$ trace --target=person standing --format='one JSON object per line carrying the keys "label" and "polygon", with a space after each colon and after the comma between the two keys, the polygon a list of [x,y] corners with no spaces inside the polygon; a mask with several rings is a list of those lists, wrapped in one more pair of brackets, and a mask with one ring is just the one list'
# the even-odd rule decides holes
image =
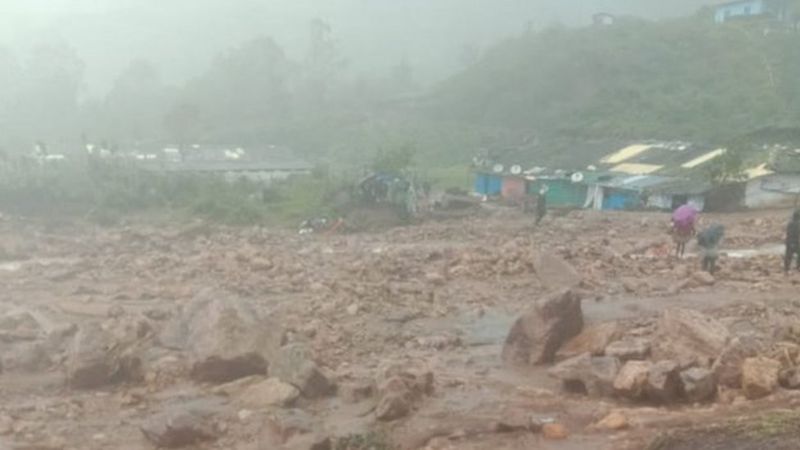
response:
{"label": "person standing", "polygon": [[795,210],[787,227],[785,242],[785,248],[784,269],[785,273],[788,273],[793,259],[796,259],[796,266],[799,271],[800,269],[800,210]]}
{"label": "person standing", "polygon": [[543,185],[539,192],[537,200],[536,209],[536,225],[539,225],[542,219],[546,216],[547,212],[547,201],[546,196],[548,189],[547,185]]}
{"label": "person standing", "polygon": [[702,270],[712,274],[716,271],[716,262],[718,258],[718,248],[724,235],[724,226],[716,224],[704,230],[697,235],[697,242],[700,249],[702,265]]}
{"label": "person standing", "polygon": [[675,254],[678,259],[684,256],[686,245],[696,233],[695,224],[697,220],[697,210],[689,204],[678,207],[673,213],[672,218],[672,227],[671,232],[673,240],[675,244]]}

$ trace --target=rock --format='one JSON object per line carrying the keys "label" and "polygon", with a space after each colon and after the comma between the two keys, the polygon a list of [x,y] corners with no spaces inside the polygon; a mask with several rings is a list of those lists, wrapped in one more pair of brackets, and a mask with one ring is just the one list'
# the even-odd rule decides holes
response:
{"label": "rock", "polygon": [[310,349],[302,344],[290,344],[280,349],[271,368],[272,375],[298,388],[305,398],[318,398],[333,394],[336,390],[336,386],[321,370],[312,359]]}
{"label": "rock", "polygon": [[243,405],[255,408],[262,408],[266,406],[287,406],[293,403],[299,397],[300,393],[298,389],[291,385],[274,378],[269,379],[253,384],[246,388],[242,393],[239,400]]}
{"label": "rock", "polygon": [[712,371],[704,368],[694,367],[681,372],[680,376],[683,387],[683,392],[689,402],[703,402],[712,399],[716,393],[716,381]]}
{"label": "rock", "polygon": [[550,440],[563,440],[568,438],[569,434],[567,429],[564,425],[557,423],[549,423],[542,426],[541,432],[544,438]]}
{"label": "rock", "polygon": [[650,361],[629,361],[622,366],[614,382],[614,389],[616,394],[623,397],[634,400],[640,400],[644,395],[651,366]]}
{"label": "rock", "polygon": [[724,349],[732,337],[726,327],[719,321],[695,310],[681,309],[667,309],[658,322],[656,342],[657,346],[653,353],[660,359],[673,359],[681,364],[685,361],[699,360],[702,365],[708,367]]}
{"label": "rock", "polygon": [[672,403],[677,401],[681,393],[680,367],[675,361],[667,360],[656,362],[651,366],[646,387],[646,394],[648,398],[654,401],[662,403]]}
{"label": "rock", "polygon": [[207,291],[193,300],[182,312],[175,314],[159,337],[159,341],[164,347],[188,352],[192,366],[191,377],[200,382],[223,383],[252,375],[266,375],[269,359],[277,354],[282,342],[283,334],[279,326],[261,314],[253,304],[245,299],[230,298]]}
{"label": "rock", "polygon": [[107,316],[111,318],[119,318],[125,315],[126,311],[123,306],[114,304],[110,307],[109,308],[107,312]]}
{"label": "rock", "polygon": [[357,304],[351,304],[351,305],[347,307],[346,311],[348,315],[352,316],[356,316],[359,312],[359,305]]}
{"label": "rock", "polygon": [[756,356],[764,352],[765,348],[764,344],[754,336],[748,335],[733,338],[717,358],[712,367],[719,385],[734,389],[739,389],[742,385],[742,365],[745,359]]}
{"label": "rock", "polygon": [[638,338],[636,339],[626,339],[614,342],[607,346],[605,350],[605,355],[618,358],[622,361],[637,360],[644,360],[650,355],[651,347],[649,340]]}
{"label": "rock", "polygon": [[[276,443],[275,447],[285,443],[295,436],[309,434],[319,427],[319,425],[313,416],[302,410],[298,409],[289,409],[276,411],[267,418],[265,430],[268,435],[270,441]],[[267,448],[275,448],[273,447],[264,447]]]}
{"label": "rock", "polygon": [[89,323],[80,329],[74,338],[68,357],[67,366],[67,382],[70,387],[78,389],[92,389],[116,383],[142,381],[144,374],[142,363],[135,349],[118,341],[108,332],[104,330],[96,323]]}
{"label": "rock", "polygon": [[773,393],[778,385],[781,366],[779,362],[773,359],[762,357],[746,358],[742,365],[742,386],[744,394],[748,399],[753,400],[765,397]]}
{"label": "rock", "polygon": [[390,371],[387,378],[378,389],[380,398],[375,413],[377,419],[384,421],[392,421],[404,417],[410,413],[414,405],[426,396],[431,395],[434,388],[433,384],[434,380],[431,372],[416,373],[406,372],[394,373]]}
{"label": "rock", "polygon": [[781,386],[787,389],[795,390],[800,389],[800,368],[794,368],[782,370],[779,376],[779,382]]}
{"label": "rock", "polygon": [[709,286],[714,285],[716,281],[714,276],[708,272],[702,271],[697,271],[692,276],[692,280],[696,283],[701,286]]}
{"label": "rock", "polygon": [[324,435],[311,433],[313,434],[298,435],[289,440],[282,448],[286,450],[332,450],[333,446],[330,438]]}
{"label": "rock", "polygon": [[582,332],[565,343],[557,354],[569,357],[573,357],[588,352],[595,356],[603,356],[606,348],[610,343],[619,338],[621,334],[621,330],[616,322],[606,322],[585,327]]}
{"label": "rock", "polygon": [[581,308],[581,301],[571,290],[564,290],[544,298],[539,301],[519,318],[512,327],[505,342],[502,354],[504,359],[508,362],[519,364],[541,364],[553,362],[557,351],[566,341],[579,334],[583,327],[583,316]]}
{"label": "rock", "polygon": [[45,371],[53,365],[50,348],[47,344],[41,341],[36,341],[32,342],[22,342],[15,345],[7,351],[7,353],[2,362],[2,369],[12,371],[20,371],[24,373],[35,373]]}
{"label": "rock", "polygon": [[206,418],[200,415],[185,411],[156,414],[139,427],[141,431],[147,439],[159,448],[178,448],[193,445],[202,442],[215,440],[217,436],[213,427]]}
{"label": "rock", "polygon": [[588,353],[576,357],[566,360],[548,370],[549,375],[562,381],[565,389],[569,391],[586,393],[591,396],[608,396],[614,393],[614,382],[619,371],[619,362],[616,358],[608,357],[593,357]]}
{"label": "rock", "polygon": [[370,398],[375,395],[376,388],[374,383],[369,380],[360,380],[342,385],[339,389],[339,396],[345,401],[349,403],[357,403]]}
{"label": "rock", "polygon": [[621,430],[626,429],[630,426],[628,419],[625,415],[619,412],[612,412],[595,424],[593,428],[604,430],[613,431],[617,431]]}
{"label": "rock", "polygon": [[410,413],[411,407],[405,396],[401,394],[393,394],[395,393],[382,397],[376,408],[375,414],[377,419],[383,421],[393,421],[404,417]]}

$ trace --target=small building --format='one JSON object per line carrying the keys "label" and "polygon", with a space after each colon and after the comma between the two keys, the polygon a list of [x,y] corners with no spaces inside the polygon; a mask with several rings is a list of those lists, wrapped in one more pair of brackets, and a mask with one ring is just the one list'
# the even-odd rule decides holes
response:
{"label": "small building", "polygon": [[616,21],[616,17],[612,14],[603,12],[600,12],[593,15],[592,18],[593,24],[596,26],[609,26],[614,25]]}
{"label": "small building", "polygon": [[488,197],[497,197],[501,195],[503,190],[503,178],[501,174],[486,172],[476,172],[475,174],[473,190],[478,195]]}
{"label": "small building", "polygon": [[717,5],[714,8],[714,21],[719,24],[736,20],[762,18],[782,22],[788,19],[789,13],[788,2],[785,0],[737,0]]}

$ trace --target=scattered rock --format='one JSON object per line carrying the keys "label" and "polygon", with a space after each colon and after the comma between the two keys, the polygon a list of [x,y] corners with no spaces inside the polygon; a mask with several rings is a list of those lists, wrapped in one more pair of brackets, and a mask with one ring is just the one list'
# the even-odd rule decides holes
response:
{"label": "scattered rock", "polygon": [[404,417],[410,413],[411,409],[408,401],[404,395],[395,393],[392,393],[381,398],[376,408],[375,414],[377,419],[383,421],[393,421]]}
{"label": "scattered rock", "polygon": [[787,389],[795,390],[800,389],[800,368],[794,368],[782,370],[779,377],[779,381],[781,386]]}
{"label": "scattered rock", "polygon": [[116,383],[142,381],[144,374],[141,360],[137,355],[135,350],[119,342],[109,333],[101,328],[100,324],[90,323],[80,329],[76,335],[69,353],[67,364],[67,382],[70,387],[78,389],[92,389]]}
{"label": "scattered rock", "polygon": [[573,357],[588,352],[595,356],[603,356],[606,348],[609,344],[620,337],[621,333],[620,328],[616,322],[606,322],[585,327],[582,332],[573,338],[566,342],[558,352],[558,354],[568,357]]}
{"label": "scattered rock", "polygon": [[562,362],[548,370],[548,374],[562,381],[565,389],[569,391],[585,393],[591,396],[611,396],[614,392],[614,382],[620,369],[619,362],[616,358],[608,357],[592,357],[588,352]]}
{"label": "scattered rock", "polygon": [[716,392],[716,383],[713,372],[704,368],[694,367],[681,372],[680,376],[683,387],[683,391],[687,399],[691,402],[703,402],[712,399]]}
{"label": "scattered rock", "polygon": [[356,316],[359,312],[359,305],[357,304],[352,304],[347,307],[346,311],[348,315],[352,316]]}
{"label": "scattered rock", "polygon": [[692,280],[696,283],[702,286],[709,286],[714,285],[716,281],[713,275],[705,271],[697,271],[692,276]]}
{"label": "scattered rock", "polygon": [[641,399],[644,395],[652,363],[648,361],[628,361],[620,370],[614,382],[614,389],[616,394],[623,397],[635,400]]}
{"label": "scattered rock", "polygon": [[757,356],[764,351],[764,346],[755,336],[740,336],[732,339],[729,343],[717,358],[712,367],[718,383],[722,386],[734,389],[739,389],[742,385],[742,365],[745,359]]}
{"label": "scattered rock", "polygon": [[295,436],[312,433],[319,425],[313,416],[302,410],[298,409],[285,409],[276,411],[269,416],[266,422],[265,430],[267,433],[270,441],[274,442],[278,445],[284,444]]}
{"label": "scattered rock", "polygon": [[503,350],[503,357],[506,361],[519,364],[541,364],[553,362],[557,351],[566,341],[580,333],[583,327],[583,317],[580,298],[568,289],[538,300],[535,305],[523,314],[512,327],[506,340]]}
{"label": "scattered rock", "polygon": [[650,341],[640,338],[635,339],[626,339],[614,342],[607,346],[605,350],[605,356],[616,357],[622,361],[637,360],[644,360],[649,356],[651,349]]}
{"label": "scattered rock", "polygon": [[267,406],[287,406],[293,403],[299,397],[300,393],[298,389],[291,385],[283,382],[275,378],[270,378],[265,380],[251,385],[244,390],[240,397],[240,401],[243,405],[255,408],[259,408]]}
{"label": "scattered rock", "polygon": [[296,436],[289,440],[282,448],[286,450],[332,450],[333,446],[330,438],[324,435],[311,433],[303,435]]}
{"label": "scattered rock", "polygon": [[180,448],[206,441],[212,441],[217,438],[217,434],[208,419],[198,414],[185,411],[157,414],[141,425],[140,430],[149,441],[161,448]]}
{"label": "scattered rock", "polygon": [[685,309],[668,309],[664,313],[658,323],[657,337],[655,341],[657,345],[656,356],[663,359],[674,359],[680,364],[685,361],[694,360],[699,360],[702,365],[708,367],[724,349],[731,337],[726,327],[719,321],[698,311]]}
{"label": "scattered rock", "polygon": [[568,438],[569,434],[567,429],[564,425],[557,423],[549,423],[544,425],[543,426],[541,432],[545,439],[554,440],[563,440]]}
{"label": "scattered rock", "polygon": [[646,387],[647,398],[660,403],[671,403],[677,401],[681,393],[681,388],[680,367],[675,361],[667,360],[656,362],[651,366]]}
{"label": "scattered rock", "polygon": [[626,429],[630,426],[628,419],[625,415],[619,412],[612,412],[594,425],[594,428],[599,429],[613,431],[617,431],[621,430]]}
{"label": "scattered rock", "polygon": [[744,394],[748,399],[753,400],[768,396],[775,390],[778,385],[781,366],[779,362],[773,359],[761,357],[745,359],[742,365],[742,386]]}
{"label": "scattered rock", "polygon": [[117,304],[110,306],[107,312],[107,316],[111,318],[119,318],[125,315],[126,311],[123,306]]}
{"label": "scattered rock", "polygon": [[391,375],[380,385],[379,392],[380,399],[375,412],[377,419],[384,421],[392,421],[404,417],[410,413],[415,403],[420,401],[424,397],[433,394],[434,381],[432,372],[417,373],[407,372],[402,372]]}
{"label": "scattered rock", "polygon": [[357,403],[370,398],[375,395],[376,388],[374,383],[370,380],[359,380],[354,382],[343,384],[338,391],[340,397],[345,401],[349,403]]}
{"label": "scattered rock", "polygon": [[195,298],[180,314],[175,314],[174,318],[160,335],[159,340],[166,348],[189,351],[192,364],[191,377],[200,382],[223,383],[252,375],[266,375],[269,358],[276,354],[281,344],[283,334],[279,326],[259,313],[251,303],[243,299],[222,298],[208,291]]}
{"label": "scattered rock", "polygon": [[271,368],[272,375],[298,388],[305,398],[318,398],[333,394],[336,390],[336,386],[321,370],[313,361],[310,349],[303,344],[290,344],[280,349]]}

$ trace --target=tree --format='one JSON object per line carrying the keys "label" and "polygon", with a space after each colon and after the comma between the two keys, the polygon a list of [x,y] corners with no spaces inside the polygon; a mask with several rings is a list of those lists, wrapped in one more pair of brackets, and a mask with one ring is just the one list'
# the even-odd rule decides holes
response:
{"label": "tree", "polygon": [[336,40],[333,37],[332,27],[326,22],[320,19],[313,19],[309,25],[309,48],[303,65],[310,101],[313,107],[325,106],[329,101],[330,90],[336,84],[338,75],[346,65],[346,61],[341,57]]}
{"label": "tree", "polygon": [[188,145],[197,141],[199,137],[201,124],[201,114],[199,108],[195,105],[188,103],[181,102],[176,104],[168,111],[164,117],[164,127],[170,139],[182,150]]}
{"label": "tree", "polygon": [[152,64],[144,60],[134,60],[119,76],[105,99],[103,110],[103,121],[106,125],[107,132],[119,139],[127,139],[140,140],[151,135],[158,129],[159,123],[170,101],[167,89],[162,83],[157,71]]}

